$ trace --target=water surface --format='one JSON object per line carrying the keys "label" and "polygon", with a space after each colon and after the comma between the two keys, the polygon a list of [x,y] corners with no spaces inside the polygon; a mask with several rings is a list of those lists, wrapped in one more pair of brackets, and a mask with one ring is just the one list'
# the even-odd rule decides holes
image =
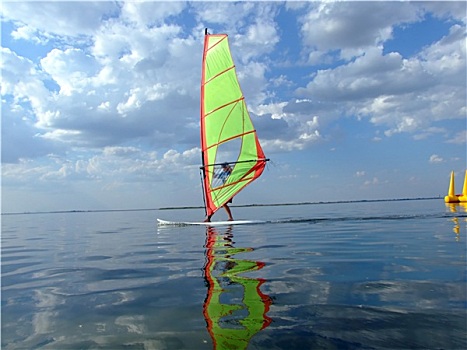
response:
{"label": "water surface", "polygon": [[[155,217],[171,220],[200,220],[202,210],[175,210],[2,215],[2,349],[311,349],[464,349],[466,344],[466,230],[467,208],[459,205],[447,206],[440,200],[428,200],[240,208],[232,208],[235,218],[270,220],[267,224],[212,228],[196,227],[175,227],[157,228]],[[219,213],[217,219],[222,220],[224,213]]]}

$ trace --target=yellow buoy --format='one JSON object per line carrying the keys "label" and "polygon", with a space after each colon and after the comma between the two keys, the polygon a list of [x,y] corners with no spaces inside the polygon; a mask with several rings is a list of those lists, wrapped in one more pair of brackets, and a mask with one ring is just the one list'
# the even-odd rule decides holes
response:
{"label": "yellow buoy", "polygon": [[448,195],[444,197],[445,203],[454,203],[459,202],[459,199],[457,195],[456,197],[454,186],[455,188],[454,179],[454,173],[452,170],[451,175],[450,184],[449,186]]}
{"label": "yellow buoy", "polygon": [[460,202],[467,202],[467,170],[466,170],[464,182],[462,193],[462,194],[458,196],[458,198]]}

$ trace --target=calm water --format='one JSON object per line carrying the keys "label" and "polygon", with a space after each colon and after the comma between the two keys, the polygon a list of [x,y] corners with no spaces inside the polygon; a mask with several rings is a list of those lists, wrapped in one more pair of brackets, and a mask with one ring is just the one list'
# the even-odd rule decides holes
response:
{"label": "calm water", "polygon": [[[266,224],[215,228],[193,227],[156,228],[155,217],[171,220],[194,220],[202,217],[202,210],[180,210],[13,215],[2,215],[2,295],[1,349],[341,349],[466,349],[466,232],[467,206],[446,207],[441,198],[437,200],[239,208],[232,208],[237,219],[264,219],[274,221]],[[224,219],[224,213],[218,213],[216,219]]]}

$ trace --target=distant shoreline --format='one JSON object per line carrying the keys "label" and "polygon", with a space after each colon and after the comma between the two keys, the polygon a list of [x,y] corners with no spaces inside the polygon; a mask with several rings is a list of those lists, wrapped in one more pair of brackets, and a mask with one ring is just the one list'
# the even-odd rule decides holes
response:
{"label": "distant shoreline", "polygon": [[[249,204],[229,205],[232,207],[259,207],[282,206],[314,205],[325,204],[336,204],[359,203],[384,202],[401,201],[433,200],[443,198],[438,196],[438,197],[403,198],[389,199],[371,199],[353,200],[331,201],[302,202],[280,203],[258,204]],[[176,210],[199,209],[203,209],[203,206],[179,206],[175,207],[146,208],[132,209],[108,209],[86,210],[72,210],[50,211],[24,212],[1,213],[1,215],[14,215],[37,214],[50,214],[73,213],[83,213],[106,212],[128,212],[141,211]]]}

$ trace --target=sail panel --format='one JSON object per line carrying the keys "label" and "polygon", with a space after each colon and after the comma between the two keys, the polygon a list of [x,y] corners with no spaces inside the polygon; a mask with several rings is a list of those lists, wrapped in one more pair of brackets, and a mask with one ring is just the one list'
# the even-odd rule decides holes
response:
{"label": "sail panel", "polygon": [[[227,202],[247,185],[260,176],[265,166],[266,160],[247,109],[245,101],[237,78],[235,69],[228,43],[227,34],[219,35],[205,35],[205,41],[203,59],[201,91],[201,140],[203,168],[206,211],[209,216]],[[224,162],[228,162],[232,172],[220,182],[218,176],[223,167],[219,166]],[[232,147],[237,148],[232,151],[228,150]]]}

